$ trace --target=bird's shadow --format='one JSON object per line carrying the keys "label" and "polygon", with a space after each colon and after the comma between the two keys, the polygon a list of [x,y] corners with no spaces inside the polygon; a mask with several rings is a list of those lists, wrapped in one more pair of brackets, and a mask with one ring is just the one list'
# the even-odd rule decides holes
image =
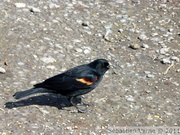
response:
{"label": "bird's shadow", "polygon": [[15,102],[7,102],[5,103],[5,107],[9,109],[21,107],[32,105],[50,106],[53,106],[58,108],[59,109],[63,109],[65,107],[70,107],[73,105],[68,101],[67,97],[58,95],[56,94],[44,94],[42,95],[36,96],[25,99],[20,100]]}

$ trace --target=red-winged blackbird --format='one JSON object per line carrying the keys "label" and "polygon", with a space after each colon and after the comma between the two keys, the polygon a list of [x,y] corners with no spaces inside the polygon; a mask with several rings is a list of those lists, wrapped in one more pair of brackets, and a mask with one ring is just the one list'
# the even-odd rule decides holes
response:
{"label": "red-winged blackbird", "polygon": [[70,69],[62,73],[48,79],[41,83],[34,85],[34,88],[30,89],[25,91],[17,92],[13,95],[15,99],[19,99],[32,94],[39,93],[44,93],[46,92],[51,93],[55,93],[63,95],[69,97],[70,102],[77,108],[79,112],[82,112],[82,110],[78,109],[76,105],[73,101],[73,98],[87,93],[93,90],[99,83],[102,80],[103,76],[105,73],[110,67],[110,66],[107,60],[103,59],[98,59],[88,64],[81,65]]}

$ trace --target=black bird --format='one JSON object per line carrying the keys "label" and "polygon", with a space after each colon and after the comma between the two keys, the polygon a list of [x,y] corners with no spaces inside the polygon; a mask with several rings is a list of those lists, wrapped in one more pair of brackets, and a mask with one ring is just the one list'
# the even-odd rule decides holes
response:
{"label": "black bird", "polygon": [[76,107],[79,112],[83,112],[82,110],[78,109],[77,104],[76,105],[73,101],[73,99],[79,97],[77,96],[83,95],[93,90],[99,83],[102,80],[103,76],[105,73],[110,67],[110,66],[107,60],[103,59],[98,59],[88,64],[81,65],[70,69],[62,73],[45,80],[45,81],[41,83],[35,84],[33,88],[28,90],[24,91],[17,92],[13,95],[15,99],[19,99],[27,96],[32,94],[39,93],[55,93],[67,96],[72,105]]}

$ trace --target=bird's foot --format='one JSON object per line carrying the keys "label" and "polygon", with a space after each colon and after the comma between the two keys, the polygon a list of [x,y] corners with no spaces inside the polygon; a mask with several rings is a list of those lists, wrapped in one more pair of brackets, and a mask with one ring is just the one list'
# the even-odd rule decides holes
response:
{"label": "bird's foot", "polygon": [[76,107],[76,108],[79,113],[86,113],[88,111],[88,107],[91,106],[89,103],[82,101],[81,96],[76,96],[78,97],[71,97],[70,100],[71,104],[75,107]]}

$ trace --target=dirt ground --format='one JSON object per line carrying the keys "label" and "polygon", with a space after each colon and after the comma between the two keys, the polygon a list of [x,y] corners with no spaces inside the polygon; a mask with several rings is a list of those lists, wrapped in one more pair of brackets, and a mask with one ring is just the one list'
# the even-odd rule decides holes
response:
{"label": "dirt ground", "polygon": [[[0,5],[0,91],[0,134],[5,135],[33,135],[50,135],[73,134],[71,135],[119,134],[110,129],[127,126],[180,126],[180,30],[180,0],[174,0],[86,0],[82,1],[76,0],[32,0],[1,0]],[[105,75],[102,81],[98,87],[90,93],[84,95],[84,100],[92,104],[87,113],[77,113],[75,108],[67,101],[66,97],[54,94],[34,95],[21,100],[15,100],[12,96],[15,92],[31,88],[35,84],[75,66],[91,62],[98,58],[103,58],[108,60],[111,64],[111,68]]]}

